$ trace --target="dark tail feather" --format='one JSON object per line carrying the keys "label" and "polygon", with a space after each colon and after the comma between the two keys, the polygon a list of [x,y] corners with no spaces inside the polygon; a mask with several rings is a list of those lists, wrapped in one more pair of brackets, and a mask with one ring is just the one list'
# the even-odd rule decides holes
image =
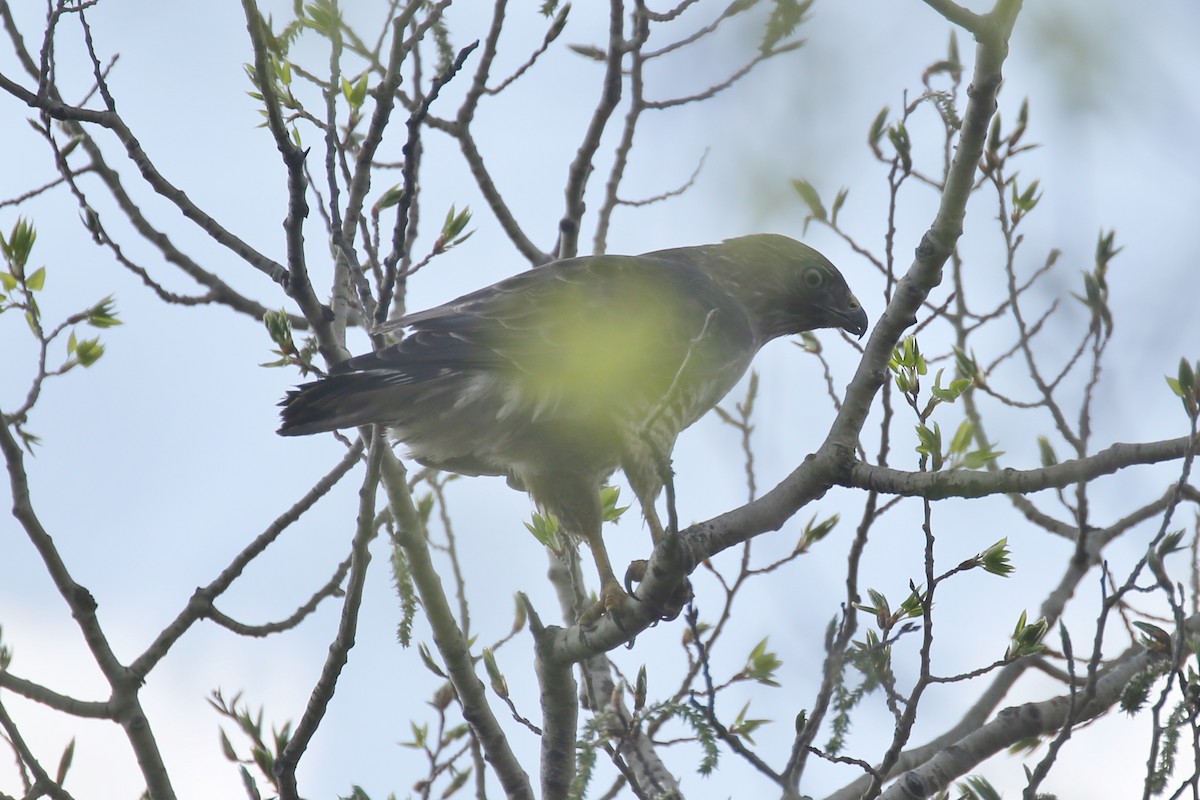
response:
{"label": "dark tail feather", "polygon": [[378,372],[357,372],[332,375],[322,380],[302,385],[289,392],[281,403],[281,425],[277,432],[285,436],[305,435],[379,422],[387,423],[396,419],[400,412],[397,402],[397,387]]}

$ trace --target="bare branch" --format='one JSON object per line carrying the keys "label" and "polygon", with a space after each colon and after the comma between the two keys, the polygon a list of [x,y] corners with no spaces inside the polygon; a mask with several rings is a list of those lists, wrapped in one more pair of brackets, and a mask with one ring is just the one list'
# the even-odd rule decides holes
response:
{"label": "bare branch", "polygon": [[487,702],[485,688],[476,674],[467,643],[454,619],[438,575],[430,558],[427,540],[407,486],[404,469],[389,448],[381,447],[381,474],[392,513],[399,527],[395,546],[403,548],[415,583],[433,631],[434,641],[442,657],[466,718],[502,784],[508,798],[533,800],[534,795],[527,774],[515,756],[499,723]]}
{"label": "bare branch", "polygon": [[[911,797],[926,797],[948,787],[951,781],[966,774],[985,759],[1022,740],[1055,732],[1067,719],[1072,703],[1073,691],[1055,698],[1005,709],[994,719],[959,740],[955,747],[943,749],[922,767],[906,773],[879,797],[883,800],[906,800]],[[1161,661],[1161,657],[1146,651],[1140,651],[1135,655],[1124,658],[1115,666],[1106,671],[1097,682],[1094,697],[1079,706],[1077,719],[1089,719],[1103,713],[1116,703],[1132,677],[1147,668]],[[1195,631],[1200,620],[1193,618],[1188,621],[1188,630]]]}
{"label": "bare branch", "polygon": [[1068,461],[1049,467],[1026,470],[1008,469],[994,472],[956,471],[913,473],[855,462],[847,476],[839,481],[841,485],[872,489],[886,493],[940,499],[951,497],[978,497],[1002,493],[1029,493],[1051,488],[1060,488],[1112,473],[1133,465],[1158,463],[1182,458],[1189,448],[1190,436],[1175,439],[1135,444],[1118,443],[1092,456]]}
{"label": "bare branch", "polygon": [[284,800],[299,800],[295,769],[324,716],[341,672],[348,660],[348,654],[355,641],[359,611],[370,557],[369,544],[377,533],[374,510],[380,471],[380,462],[385,452],[391,454],[381,430],[375,429],[371,431],[371,441],[367,470],[361,489],[357,528],[352,545],[351,568],[338,628],[319,678],[311,694],[303,715],[275,765],[281,796]]}

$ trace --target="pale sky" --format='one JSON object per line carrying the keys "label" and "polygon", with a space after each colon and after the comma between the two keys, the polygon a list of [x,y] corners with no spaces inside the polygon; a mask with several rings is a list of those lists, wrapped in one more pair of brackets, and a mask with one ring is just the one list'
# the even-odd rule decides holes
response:
{"label": "pale sky", "polygon": [[[200,586],[335,463],[343,449],[332,437],[278,438],[275,403],[298,378],[294,371],[261,368],[272,347],[260,324],[219,307],[168,307],[87,238],[72,200],[60,190],[0,215],[1,231],[23,214],[39,228],[34,260],[49,273],[40,306],[51,321],[113,294],[124,326],[100,332],[108,352],[95,367],[48,382],[28,426],[43,442],[27,465],[36,509],[78,582],[91,589],[118,657],[133,659]],[[1024,227],[1027,270],[1062,249],[1055,288],[1081,292],[1099,230],[1115,227],[1122,250],[1109,273],[1117,328],[1095,410],[1095,446],[1180,436],[1185,421],[1163,380],[1182,356],[1200,358],[1200,278],[1196,272],[1200,103],[1200,10],[1184,0],[1144,4],[1055,0],[1028,4],[1014,35],[1000,112],[1010,122],[1025,96],[1032,106],[1027,140],[1042,144],[1021,166],[1021,182],[1040,178],[1044,199]],[[705,167],[691,192],[669,202],[615,214],[608,251],[639,252],[770,230],[801,238],[805,209],[789,182],[804,177],[830,202],[840,186],[852,187],[842,218],[866,247],[882,250],[885,173],[865,146],[867,127],[882,106],[896,110],[920,91],[921,69],[944,55],[950,27],[918,0],[824,0],[801,32],[808,45],[773,62],[709,103],[646,114],[622,196],[653,196],[685,181],[706,151]],[[102,57],[121,56],[109,77],[118,108],[166,177],[253,246],[283,262],[284,168],[251,100],[242,66],[251,56],[237,4],[109,2],[88,13]],[[221,755],[209,691],[237,692],[276,725],[299,718],[335,627],[338,609],[327,602],[303,628],[264,640],[243,640],[211,625],[196,625],[152,674],[142,696],[181,798],[242,797],[237,772]],[[425,768],[421,755],[397,745],[411,737],[409,722],[432,720],[424,701],[439,682],[393,636],[398,617],[384,542],[377,540],[355,648],[331,709],[299,771],[302,795],[333,798],[359,784],[373,797],[404,796]],[[775,719],[757,739],[773,764],[786,757],[793,717],[810,699],[820,676],[822,632],[844,596],[842,561],[862,501],[838,489],[755,543],[756,560],[789,551],[808,518],[842,512],[843,522],[821,547],[748,591],[716,662],[729,674],[765,635],[782,658],[785,690],[754,687],[724,696],[720,710],[731,717],[750,699],[750,716]],[[561,209],[563,181],[597,94],[600,68],[561,46],[600,43],[604,14],[579,2],[559,43],[539,67],[480,110],[476,135],[514,212],[539,247],[551,247]],[[1009,580],[971,576],[942,595],[945,672],[1001,655],[1017,615],[1041,602],[1067,549],[1027,526],[1003,500],[939,506],[941,557],[947,567],[1008,536],[1019,572]],[[558,621],[542,549],[523,529],[531,504],[496,478],[452,483],[449,494],[471,595],[472,629],[483,645],[509,632],[515,591],[524,590],[547,619]],[[90,701],[106,695],[75,625],[19,525],[0,516],[0,620],[16,673]],[[354,472],[259,560],[219,603],[220,610],[250,624],[279,619],[307,599],[348,552],[362,471]],[[527,268],[490,215],[449,139],[432,132],[427,138],[420,253],[451,204],[475,211],[475,236],[411,281],[411,308],[430,306]],[[756,443],[759,489],[772,487],[819,444],[832,416],[817,363],[780,341],[755,361],[763,379]],[[67,720],[4,694],[4,702],[46,761],[74,735],[79,738],[69,789],[78,797],[136,797],[143,786],[122,735],[109,723]],[[710,416],[682,435],[675,454],[681,522],[705,519],[745,502],[737,435]],[[1041,787],[1062,796],[1119,798],[1140,786],[1146,725],[1119,716],[1064,753],[1060,776]],[[269,307],[293,307],[276,285],[209,242],[162,200],[136,191],[146,214],[204,266]],[[921,539],[914,507],[878,526],[864,581],[898,602],[920,572]],[[0,106],[0,137],[7,145],[0,200],[52,179],[48,150],[26,123],[27,109],[7,97]],[[697,92],[744,59],[755,42],[725,35],[707,49],[647,75],[648,96]],[[650,664],[652,692],[674,686],[683,623],[662,623],[613,656],[628,676]],[[0,316],[0,409],[22,401],[35,358],[22,318]],[[874,321],[883,309],[882,283],[872,267],[830,232],[813,224],[804,239],[837,263]],[[1093,494],[1095,519],[1108,522],[1166,489],[1169,470],[1134,469]],[[984,287],[1002,258],[988,202],[973,201],[961,250]],[[719,774],[704,781],[675,761],[688,797],[739,797],[760,779],[727,751]],[[1008,467],[1037,466],[1036,436],[1051,427],[1000,415],[993,431]],[[498,75],[509,72],[542,37],[535,3],[513,3]],[[899,214],[896,251],[902,270],[931,218],[932,193],[909,185]],[[538,715],[526,634],[497,655],[523,713]],[[76,29],[68,21],[58,42],[60,81],[75,101],[89,83]],[[971,691],[932,691],[913,744],[935,734],[963,708]],[[175,291],[196,289],[108,213],[130,255]],[[633,512],[606,536],[617,565],[647,554],[650,540]],[[850,748],[875,758],[891,719],[878,701],[869,701]],[[460,4],[448,19],[457,44],[484,35],[483,4]],[[802,791],[818,796],[856,777],[852,769],[813,762]],[[840,391],[857,364],[855,351],[829,332],[820,336]],[[310,269],[318,286],[328,284],[328,254],[315,209],[306,232]],[[981,770],[1013,796],[1024,782],[1019,760],[1001,757]],[[1091,639],[1087,616],[1100,594],[1094,579],[1071,623],[1078,642]],[[1153,534],[1152,525],[1113,548],[1113,562],[1132,563]],[[38,49],[40,10],[31,5],[16,10],[29,47]],[[537,740],[514,726],[513,743],[536,774]],[[325,54],[310,36],[293,56],[319,70]],[[1084,311],[1067,297],[1059,319],[1073,338]],[[133,186],[135,170],[101,131],[111,162]],[[915,469],[914,442],[896,441],[893,464]],[[717,609],[716,585],[696,579],[700,610]],[[1108,751],[1126,759],[1103,776],[1085,765]],[[1047,697],[1058,688],[1030,679],[1017,699]],[[7,48],[0,48],[0,72],[28,83]],[[931,107],[911,127],[924,143],[935,134]],[[0,791],[16,790],[12,758],[0,758]],[[461,88],[452,83],[434,113],[449,115]],[[372,22],[369,4],[346,2],[349,18]],[[589,208],[598,208],[605,172],[593,175]],[[310,163],[319,170],[324,150],[313,136]],[[924,167],[934,172],[937,149],[924,145]],[[973,42],[959,35],[962,58],[970,63]],[[399,160],[399,141],[391,140],[385,159]],[[277,21],[292,4],[275,3]]]}

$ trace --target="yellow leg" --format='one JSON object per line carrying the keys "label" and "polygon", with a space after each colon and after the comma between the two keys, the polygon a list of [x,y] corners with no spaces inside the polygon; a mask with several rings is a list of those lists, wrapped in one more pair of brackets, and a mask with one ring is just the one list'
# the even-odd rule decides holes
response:
{"label": "yellow leg", "polygon": [[590,548],[599,574],[601,585],[599,602],[583,613],[579,619],[579,624],[586,625],[594,623],[603,615],[619,607],[628,596],[616,579],[599,530],[587,533],[584,537]]}
{"label": "yellow leg", "polygon": [[657,545],[665,537],[665,531],[659,518],[652,502],[643,505],[643,514],[650,531],[653,544]]}

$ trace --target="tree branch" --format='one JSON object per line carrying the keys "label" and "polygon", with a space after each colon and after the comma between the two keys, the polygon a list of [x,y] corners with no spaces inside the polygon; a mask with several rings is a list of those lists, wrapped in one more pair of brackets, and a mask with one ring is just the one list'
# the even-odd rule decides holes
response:
{"label": "tree branch", "polygon": [[389,448],[381,447],[381,474],[390,508],[399,528],[394,546],[402,547],[432,630],[435,644],[441,655],[467,720],[497,775],[509,800],[533,800],[534,796],[528,776],[512,751],[504,732],[487,702],[485,687],[476,674],[468,645],[454,618],[437,573],[430,558],[426,536],[406,482],[404,468]]}
{"label": "tree branch", "polygon": [[1182,458],[1188,450],[1190,438],[1185,436],[1175,439],[1135,444],[1118,443],[1092,456],[1063,462],[1049,467],[1027,470],[1007,469],[989,472],[959,470],[932,472],[910,472],[856,462],[840,484],[848,487],[877,490],[883,493],[922,497],[934,500],[953,497],[970,498],[1006,493],[1025,494],[1052,488],[1061,488],[1117,472],[1133,465],[1158,463]]}
{"label": "tree branch", "polygon": [[275,774],[279,778],[280,800],[299,800],[295,770],[325,714],[336,688],[337,681],[348,659],[349,650],[354,646],[359,612],[370,558],[369,543],[376,536],[375,507],[382,454],[390,450],[381,430],[375,427],[371,432],[371,441],[367,471],[359,493],[360,499],[357,527],[352,546],[352,564],[337,632],[319,677],[303,714],[286,746],[275,763]]}
{"label": "tree branch", "polygon": [[[1072,703],[1072,692],[1051,699],[1008,708],[1000,712],[997,717],[936,754],[925,765],[902,776],[880,796],[882,800],[910,800],[914,797],[927,797],[947,788],[954,779],[964,775],[983,761],[1020,741],[1056,732],[1067,720]],[[1097,682],[1095,694],[1087,701],[1076,706],[1073,722],[1077,723],[1100,715],[1117,703],[1129,682],[1135,675],[1162,662],[1163,657],[1141,649],[1136,654],[1125,658],[1104,672]],[[1200,619],[1193,617],[1188,622],[1187,629],[1194,633],[1200,625]]]}
{"label": "tree branch", "polygon": [[584,195],[588,179],[593,169],[593,161],[608,121],[621,98],[622,86],[622,62],[626,48],[623,36],[623,3],[619,0],[610,0],[609,37],[601,95],[583,139],[569,168],[565,196],[565,209],[559,224],[559,240],[556,249],[557,259],[570,258],[577,255],[581,221],[585,212]]}
{"label": "tree branch", "polygon": [[175,794],[151,728],[137,699],[140,681],[116,659],[96,614],[97,604],[89,591],[74,581],[48,532],[44,529],[33,508],[22,452],[8,425],[0,425],[0,449],[6,461],[13,501],[13,514],[38,552],[59,593],[67,603],[94,659],[112,689],[111,708],[113,717],[125,731],[152,796],[166,800],[174,800]]}

